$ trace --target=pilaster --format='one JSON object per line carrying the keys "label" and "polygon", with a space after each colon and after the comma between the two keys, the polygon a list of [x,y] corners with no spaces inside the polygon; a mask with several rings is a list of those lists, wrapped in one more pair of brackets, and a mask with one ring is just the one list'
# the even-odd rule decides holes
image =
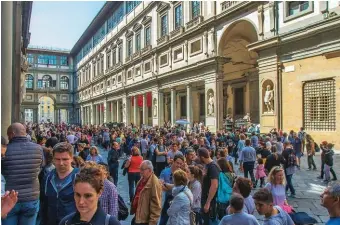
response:
{"label": "pilaster", "polygon": [[171,88],[171,124],[174,125],[175,125],[176,119],[176,92],[175,88]]}

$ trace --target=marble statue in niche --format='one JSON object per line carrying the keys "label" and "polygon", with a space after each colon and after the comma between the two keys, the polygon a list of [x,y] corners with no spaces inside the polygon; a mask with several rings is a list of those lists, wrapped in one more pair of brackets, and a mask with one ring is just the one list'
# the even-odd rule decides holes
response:
{"label": "marble statue in niche", "polygon": [[158,99],[154,98],[153,103],[154,107],[153,105],[153,116],[156,117],[157,117],[157,100]]}
{"label": "marble statue in niche", "polygon": [[213,116],[214,114],[214,95],[212,89],[209,94],[207,95],[209,95],[208,104],[208,115]]}
{"label": "marble statue in niche", "polygon": [[272,90],[270,85],[268,85],[267,84],[265,93],[264,98],[264,102],[267,108],[266,114],[267,113],[273,113],[274,111],[273,107],[274,103],[274,91]]}

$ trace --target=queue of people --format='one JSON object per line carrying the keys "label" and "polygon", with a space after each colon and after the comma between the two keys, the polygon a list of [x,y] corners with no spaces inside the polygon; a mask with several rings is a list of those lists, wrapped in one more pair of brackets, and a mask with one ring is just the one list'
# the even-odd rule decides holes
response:
{"label": "queue of people", "polygon": [[[240,131],[230,132],[220,131],[215,134],[203,129],[188,133],[181,129],[168,127],[140,129],[134,126],[109,128],[105,126],[81,126],[61,124],[26,124],[14,123],[8,129],[8,145],[6,138],[2,137],[2,185],[2,190],[6,191],[2,197],[2,223],[10,225],[59,225],[70,224],[115,225],[127,217],[127,205],[130,205],[129,213],[132,217],[131,225],[164,225],[261,224],[254,216],[255,211],[264,216],[264,224],[278,224],[289,225],[294,224],[294,208],[289,204],[288,191],[293,199],[296,195],[292,176],[301,169],[301,159],[306,151],[308,159],[308,169],[316,169],[314,158],[318,146],[310,135],[305,133],[303,128],[297,133],[281,134],[274,129],[269,134],[262,136],[253,133],[249,135]],[[321,203],[329,212],[330,218],[327,224],[332,225],[340,223],[340,181],[330,182],[332,173],[333,181],[337,179],[333,166],[333,144],[326,142],[320,143],[322,165],[320,178],[324,178],[327,187],[321,196]],[[119,193],[118,184],[120,179],[128,179],[129,202],[124,203]],[[100,150],[108,152],[107,160],[100,154]],[[124,172],[126,178],[119,174],[120,166]],[[244,176],[237,176],[237,170],[242,171]]]}

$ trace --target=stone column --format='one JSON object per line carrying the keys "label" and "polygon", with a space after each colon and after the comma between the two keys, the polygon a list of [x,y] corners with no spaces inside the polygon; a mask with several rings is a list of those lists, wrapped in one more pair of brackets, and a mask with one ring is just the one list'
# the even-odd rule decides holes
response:
{"label": "stone column", "polygon": [[148,125],[148,113],[147,102],[146,93],[144,93],[143,96],[143,119],[142,123],[145,125]]}
{"label": "stone column", "polygon": [[171,124],[174,125],[176,120],[176,92],[175,88],[171,88]]}
{"label": "stone column", "polygon": [[127,126],[131,125],[130,124],[130,110],[131,112],[130,105],[131,107],[130,98],[128,96],[124,96],[126,97],[123,97],[122,102],[122,106],[123,116],[122,120],[125,124]]}
{"label": "stone column", "polygon": [[138,117],[137,112],[138,114],[137,109],[138,111],[137,102],[137,96],[134,96],[134,100],[133,113],[134,113],[133,116],[134,114],[133,121],[134,125],[136,126],[138,125],[137,120],[138,120],[137,117]]}
{"label": "stone column", "polygon": [[94,112],[94,106],[92,102],[91,104],[89,114],[89,118],[90,120],[89,121],[91,125],[94,125],[95,121]]}
{"label": "stone column", "polygon": [[1,54],[1,102],[3,107],[1,107],[1,132],[5,137],[7,133],[7,128],[11,125],[12,115],[12,81],[13,73],[12,69],[13,39],[13,2],[1,2],[1,33],[3,34],[1,40],[1,47],[2,45]]}
{"label": "stone column", "polygon": [[34,108],[33,111],[33,121],[34,123],[38,123],[38,108]]}
{"label": "stone column", "polygon": [[115,108],[114,107],[114,101],[111,101],[110,106],[111,110],[110,115],[111,113],[111,122],[115,122],[116,118],[117,117],[114,117]]}
{"label": "stone column", "polygon": [[206,109],[206,127],[207,125],[210,131],[215,132],[220,129],[222,129],[223,123],[223,103],[222,105],[223,97],[223,76],[215,75],[213,75],[212,79],[207,79],[205,82],[205,87]]}
{"label": "stone column", "polygon": [[107,121],[107,111],[108,113],[107,106],[107,100],[104,100],[103,107],[103,123],[106,123]]}
{"label": "stone column", "polygon": [[187,129],[189,132],[192,126],[193,120],[192,102],[192,90],[191,85],[187,85],[186,90],[187,88],[187,100],[186,98],[187,102],[186,101],[187,105],[187,109],[186,107],[187,113],[187,121],[191,124],[188,124]]}
{"label": "stone column", "polygon": [[164,122],[164,93],[159,91],[158,94],[158,124],[159,126],[163,126]]}
{"label": "stone column", "polygon": [[102,110],[101,105],[102,104],[97,105],[99,106],[98,115],[98,124],[97,122],[98,125],[101,124],[102,111],[100,110]]}
{"label": "stone column", "polygon": [[81,125],[85,124],[85,109],[84,111],[85,107],[81,106],[80,110],[81,112],[80,111],[81,117],[81,122],[80,120]]}
{"label": "stone column", "polygon": [[117,115],[116,116],[116,120],[117,122],[121,122],[121,115],[120,104],[120,100],[117,100],[116,103],[116,111]]}

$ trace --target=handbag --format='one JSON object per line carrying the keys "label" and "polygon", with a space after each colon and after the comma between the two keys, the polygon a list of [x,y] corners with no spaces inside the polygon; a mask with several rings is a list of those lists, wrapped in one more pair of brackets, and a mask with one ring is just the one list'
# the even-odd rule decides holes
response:
{"label": "handbag", "polygon": [[190,204],[190,214],[189,212],[190,225],[196,225],[196,214],[192,209],[192,203],[190,198],[188,194],[186,193],[188,192],[183,191],[186,196],[188,197]]}
{"label": "handbag", "polygon": [[293,213],[293,207],[289,205],[279,205],[284,211],[288,213],[288,214]]}

